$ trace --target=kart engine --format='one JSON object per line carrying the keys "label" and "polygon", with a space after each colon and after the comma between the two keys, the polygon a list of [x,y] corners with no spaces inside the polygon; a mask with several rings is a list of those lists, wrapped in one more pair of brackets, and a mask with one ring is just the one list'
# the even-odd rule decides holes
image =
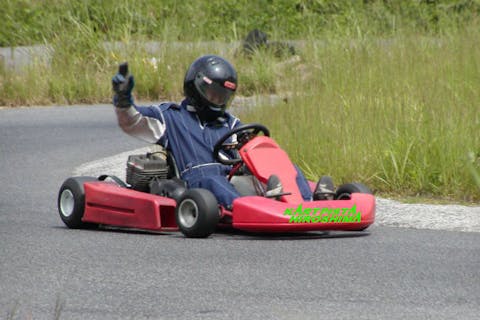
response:
{"label": "kart engine", "polygon": [[153,178],[163,179],[167,179],[169,168],[164,155],[160,152],[156,152],[154,153],[150,153],[139,155],[131,155],[128,157],[127,164],[126,180],[128,184],[130,184],[132,189],[144,192],[149,192],[149,183]]}

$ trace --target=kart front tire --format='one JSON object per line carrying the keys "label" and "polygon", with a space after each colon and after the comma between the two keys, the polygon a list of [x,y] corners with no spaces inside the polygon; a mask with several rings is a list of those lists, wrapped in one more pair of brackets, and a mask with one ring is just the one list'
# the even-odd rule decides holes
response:
{"label": "kart front tire", "polygon": [[[361,183],[350,183],[339,186],[336,191],[335,198],[337,200],[347,200],[351,198],[351,193],[356,193],[373,194],[371,190],[365,185]],[[354,229],[353,231],[362,231],[368,228],[368,225],[367,227],[363,227],[358,229]]]}
{"label": "kart front tire", "polygon": [[182,233],[187,237],[192,238],[205,238],[211,235],[214,231],[219,221],[220,217],[218,203],[214,195],[209,190],[198,188],[194,189],[190,189],[184,192],[177,202],[175,213],[177,225]]}
{"label": "kart front tire", "polygon": [[93,177],[71,177],[64,181],[59,191],[57,204],[60,217],[67,227],[74,229],[87,228],[91,228],[95,226],[95,224],[87,223],[83,222],[82,219],[84,214],[85,204],[85,197],[84,182],[97,181],[97,178]]}
{"label": "kart front tire", "polygon": [[338,200],[349,200],[352,193],[356,193],[373,194],[371,190],[365,185],[361,183],[348,183],[338,187],[335,194],[335,199]]}

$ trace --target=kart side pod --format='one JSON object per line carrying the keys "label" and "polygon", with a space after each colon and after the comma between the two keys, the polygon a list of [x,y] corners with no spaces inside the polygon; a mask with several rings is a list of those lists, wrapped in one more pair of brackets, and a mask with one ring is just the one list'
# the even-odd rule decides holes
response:
{"label": "kart side pod", "polygon": [[175,212],[176,202],[172,199],[120,187],[114,184],[102,182],[87,182],[84,184],[85,192],[85,209],[82,221],[108,225],[156,231],[174,231],[178,229],[175,219]]}

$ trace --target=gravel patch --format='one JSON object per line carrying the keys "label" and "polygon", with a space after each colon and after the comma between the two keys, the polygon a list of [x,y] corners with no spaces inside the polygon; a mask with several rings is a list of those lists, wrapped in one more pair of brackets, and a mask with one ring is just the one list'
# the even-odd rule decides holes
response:
{"label": "gravel patch", "polygon": [[380,225],[421,229],[432,229],[469,232],[480,232],[480,206],[446,205],[418,204],[406,204],[389,199],[377,198],[377,207],[376,224]]}

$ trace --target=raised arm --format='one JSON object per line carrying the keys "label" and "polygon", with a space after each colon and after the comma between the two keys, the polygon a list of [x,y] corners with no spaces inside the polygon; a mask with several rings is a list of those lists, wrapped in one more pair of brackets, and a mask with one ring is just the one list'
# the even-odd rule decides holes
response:
{"label": "raised arm", "polygon": [[115,110],[120,128],[126,133],[149,143],[158,143],[160,139],[165,133],[165,123],[160,111],[156,106],[146,107],[136,107],[133,103],[132,91],[134,87],[134,77],[128,73],[128,64],[124,63],[119,66],[119,71],[112,79],[112,87],[114,92],[113,103],[115,106]]}

